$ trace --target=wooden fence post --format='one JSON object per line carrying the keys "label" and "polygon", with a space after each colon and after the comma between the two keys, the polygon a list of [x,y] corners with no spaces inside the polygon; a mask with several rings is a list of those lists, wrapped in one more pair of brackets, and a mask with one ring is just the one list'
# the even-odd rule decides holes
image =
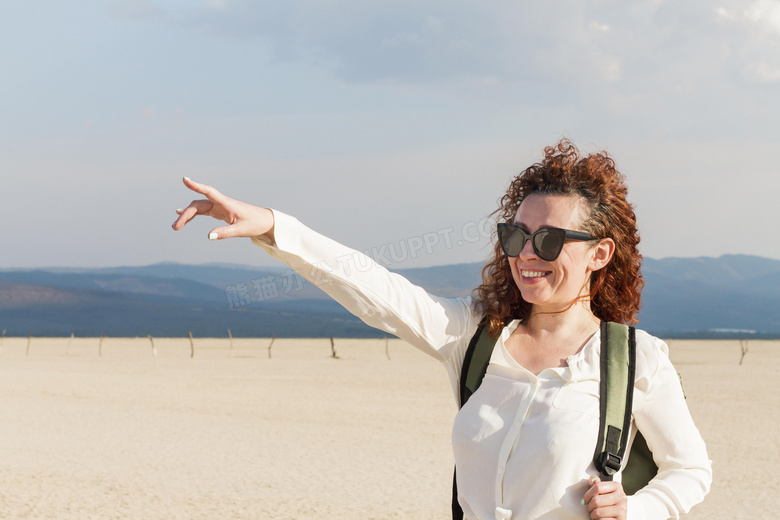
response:
{"label": "wooden fence post", "polygon": [[388,360],[391,360],[389,353],[389,341],[388,337],[385,336],[385,350],[386,356]]}
{"label": "wooden fence post", "polygon": [[31,340],[31,333],[28,333],[28,336],[26,350],[26,356],[29,356]]}
{"label": "wooden fence post", "polygon": [[748,351],[748,340],[746,339],[741,339],[739,340],[741,351],[741,356],[740,358],[739,365],[742,365],[745,357]]}
{"label": "wooden fence post", "polygon": [[150,335],[148,335],[148,339],[150,340],[152,351],[153,357],[157,358],[157,350],[154,343],[153,337]]}
{"label": "wooden fence post", "polygon": [[276,338],[275,334],[274,334],[268,347],[268,357],[270,360],[272,356],[271,353],[271,349],[274,342]]}
{"label": "wooden fence post", "polygon": [[194,346],[194,342],[192,332],[191,334],[191,330],[189,333],[189,337],[191,349],[191,359],[194,358],[195,351]]}
{"label": "wooden fence post", "polygon": [[337,359],[339,358],[336,352],[335,345],[334,337],[331,337],[330,339],[332,355],[331,357],[335,359]]}
{"label": "wooden fence post", "polygon": [[233,347],[233,340],[232,333],[230,329],[227,329],[228,334],[230,342],[230,346],[229,357],[232,357]]}

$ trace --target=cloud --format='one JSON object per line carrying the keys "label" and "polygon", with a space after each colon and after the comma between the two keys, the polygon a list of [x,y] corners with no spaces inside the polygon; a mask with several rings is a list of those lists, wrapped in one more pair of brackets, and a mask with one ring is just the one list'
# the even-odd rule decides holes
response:
{"label": "cloud", "polygon": [[758,61],[747,65],[745,70],[748,78],[755,82],[762,83],[780,83],[780,68],[775,64],[769,64],[763,61]]}
{"label": "cloud", "polygon": [[220,12],[200,12],[193,18],[198,24],[222,35],[264,39],[280,61],[306,61],[330,68],[338,77],[353,83],[391,82],[400,83],[417,83],[459,78],[499,77],[507,74],[507,69],[521,69],[516,66],[517,54],[511,52],[514,43],[506,41],[506,30],[497,27],[496,10],[465,2],[448,2],[437,0],[423,3],[400,0],[390,3],[370,4],[353,0],[339,0],[332,2],[315,2],[299,1],[260,3],[237,0],[229,4]]}
{"label": "cloud", "polygon": [[739,77],[748,84],[763,85],[780,83],[780,2],[776,0],[750,0],[748,1],[734,2],[728,7],[719,7],[716,11],[721,26],[732,34],[739,35],[739,46],[735,46],[732,54],[734,67],[739,73]]}
{"label": "cloud", "polygon": [[780,34],[780,3],[775,0],[757,0],[750,3],[744,11],[744,17],[757,25],[775,33]]}
{"label": "cloud", "polygon": [[[234,38],[255,38],[264,41],[278,61],[301,61],[327,68],[336,76],[349,83],[424,84],[438,82],[460,83],[489,80],[514,88],[522,82],[551,80],[574,86],[596,86],[624,81],[631,90],[647,84],[649,78],[689,80],[700,76],[704,68],[708,74],[725,72],[728,56],[764,55],[754,44],[744,24],[748,22],[780,30],[779,2],[766,0],[735,0],[725,6],[713,6],[710,0],[698,0],[682,3],[646,0],[603,5],[575,0],[564,0],[551,9],[549,5],[505,0],[482,5],[464,1],[434,0],[424,2],[405,0],[368,5],[360,0],[262,2],[211,0],[208,5],[221,7],[192,14],[190,21],[215,33]],[[734,30],[730,27],[735,20],[742,25]],[[780,50],[774,43],[771,52]]]}

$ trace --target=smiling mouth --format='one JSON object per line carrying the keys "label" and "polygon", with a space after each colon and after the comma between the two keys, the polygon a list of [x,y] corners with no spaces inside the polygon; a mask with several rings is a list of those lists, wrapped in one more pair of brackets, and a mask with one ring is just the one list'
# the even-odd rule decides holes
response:
{"label": "smiling mouth", "polygon": [[549,274],[549,272],[535,271],[521,271],[521,275],[525,278],[541,278]]}

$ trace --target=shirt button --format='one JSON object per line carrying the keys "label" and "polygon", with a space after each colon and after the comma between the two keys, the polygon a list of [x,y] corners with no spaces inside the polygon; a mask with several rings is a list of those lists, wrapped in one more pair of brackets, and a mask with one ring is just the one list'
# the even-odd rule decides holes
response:
{"label": "shirt button", "polygon": [[498,470],[498,474],[501,475],[503,474],[504,469],[501,467],[499,467]]}

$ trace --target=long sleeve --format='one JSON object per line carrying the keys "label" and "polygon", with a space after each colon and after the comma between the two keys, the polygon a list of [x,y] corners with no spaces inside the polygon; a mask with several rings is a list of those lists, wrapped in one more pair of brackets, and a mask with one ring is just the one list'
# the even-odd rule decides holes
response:
{"label": "long sleeve", "polygon": [[448,365],[451,379],[457,377],[469,338],[476,329],[479,318],[471,309],[469,298],[444,298],[431,295],[401,276],[388,270],[363,253],[347,247],[310,229],[291,216],[274,210],[275,226],[275,244],[264,237],[253,237],[253,242],[274,257],[285,263],[369,325],[399,337]]}
{"label": "long sleeve", "polygon": [[657,476],[645,487],[628,499],[628,519],[633,520],[659,520],[679,517],[681,513],[686,513],[708,493],[712,478],[711,465],[704,442],[690,415],[677,373],[668,357],[668,347],[660,340],[646,335],[652,346],[638,352],[637,366],[642,368],[637,378],[635,390],[641,398],[635,399],[634,416],[635,424],[646,440],[659,470]]}

